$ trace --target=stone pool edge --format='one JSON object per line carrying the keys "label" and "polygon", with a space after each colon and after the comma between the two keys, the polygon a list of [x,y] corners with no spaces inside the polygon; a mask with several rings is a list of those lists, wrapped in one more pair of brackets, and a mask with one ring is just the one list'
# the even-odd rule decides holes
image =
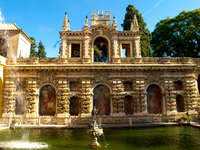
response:
{"label": "stone pool edge", "polygon": [[[110,125],[103,126],[103,128],[140,128],[157,127],[162,127],[179,126],[189,126],[193,127],[200,128],[200,124],[196,122],[192,122],[188,124],[188,123],[181,124],[177,123],[152,123],[136,124],[131,125],[133,126],[127,125],[120,125],[122,124],[118,125],[113,125],[113,124],[109,126]],[[78,125],[76,126],[70,127],[66,125],[17,125],[14,127],[19,128],[37,128],[35,129],[40,128],[64,128],[69,129],[80,128],[80,129],[89,128],[86,126],[82,126]],[[1,125],[0,123],[0,131],[2,130],[9,129],[9,127],[4,125]]]}

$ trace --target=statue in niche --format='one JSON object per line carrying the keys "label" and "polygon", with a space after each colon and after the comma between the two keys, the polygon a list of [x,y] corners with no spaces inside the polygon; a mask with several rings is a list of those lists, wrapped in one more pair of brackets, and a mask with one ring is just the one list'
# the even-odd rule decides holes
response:
{"label": "statue in niche", "polygon": [[47,86],[42,87],[40,91],[40,99],[39,112],[41,116],[51,116],[55,115],[56,111],[56,92],[54,88],[50,85],[45,85]]}

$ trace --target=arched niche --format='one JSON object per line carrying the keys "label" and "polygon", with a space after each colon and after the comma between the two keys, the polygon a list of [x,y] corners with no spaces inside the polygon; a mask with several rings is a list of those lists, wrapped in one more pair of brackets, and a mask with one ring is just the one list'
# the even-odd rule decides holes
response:
{"label": "arched niche", "polygon": [[130,115],[133,114],[134,110],[134,104],[133,97],[128,95],[129,96],[125,96],[124,103],[124,110],[126,115]]}
{"label": "arched niche", "polygon": [[70,115],[73,116],[78,116],[80,112],[80,105],[79,98],[75,96],[71,97],[69,101],[70,101],[70,105],[69,103],[70,107]]}
{"label": "arched niche", "polygon": [[162,94],[161,89],[158,85],[154,84],[150,85],[147,89],[147,112],[151,114],[161,114],[162,112]]}
{"label": "arched niche", "polygon": [[181,95],[177,95],[176,98],[176,104],[177,112],[184,112],[184,97]]}
{"label": "arched niche", "polygon": [[105,63],[109,61],[109,43],[107,39],[104,37],[100,36],[96,38],[95,39],[93,45],[93,56],[94,62],[101,62]]}
{"label": "arched niche", "polygon": [[93,108],[96,108],[98,116],[99,115],[108,115],[110,114],[111,98],[110,94],[110,90],[106,85],[100,84],[101,85],[97,85],[93,90]]}
{"label": "arched niche", "polygon": [[40,90],[39,101],[39,115],[42,116],[54,116],[56,112],[56,92],[55,88],[51,85],[47,84],[48,85],[44,85]]}

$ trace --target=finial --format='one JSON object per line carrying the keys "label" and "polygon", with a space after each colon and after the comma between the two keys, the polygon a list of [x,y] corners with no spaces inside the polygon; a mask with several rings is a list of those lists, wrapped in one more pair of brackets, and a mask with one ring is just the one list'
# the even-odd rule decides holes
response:
{"label": "finial", "polygon": [[70,30],[69,27],[69,22],[67,14],[67,12],[65,12],[65,16],[63,26],[63,31],[69,31]]}
{"label": "finial", "polygon": [[88,18],[88,16],[86,16],[84,28],[85,28],[89,27]]}
{"label": "finial", "polygon": [[115,16],[113,16],[113,21],[112,28],[116,30],[117,30],[117,25]]}

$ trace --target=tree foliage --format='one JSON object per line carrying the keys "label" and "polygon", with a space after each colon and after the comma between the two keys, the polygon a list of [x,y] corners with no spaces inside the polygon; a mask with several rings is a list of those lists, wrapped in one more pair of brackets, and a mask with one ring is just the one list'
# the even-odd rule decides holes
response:
{"label": "tree foliage", "polygon": [[135,14],[136,14],[138,21],[140,31],[142,35],[141,36],[141,46],[142,56],[147,57],[152,56],[152,52],[150,43],[151,39],[151,35],[150,31],[146,28],[146,23],[144,21],[142,16],[136,8],[132,5],[128,5],[127,9],[126,7],[126,12],[123,24],[122,23],[123,30],[130,30],[131,24],[131,23],[133,20]]}
{"label": "tree foliage", "polygon": [[37,53],[36,49],[37,47],[35,38],[31,37],[30,36],[31,42],[30,55],[31,58],[37,57]]}
{"label": "tree foliage", "polygon": [[173,18],[168,18],[161,21],[157,24],[155,29],[152,33],[152,39],[151,43],[153,50],[153,55],[157,57],[167,56],[172,57],[200,57],[200,9],[195,9],[197,10],[189,11],[184,11],[180,13],[180,14]]}
{"label": "tree foliage", "polygon": [[45,48],[42,42],[43,41],[40,41],[38,47],[38,57],[41,58],[45,58],[46,56]]}

